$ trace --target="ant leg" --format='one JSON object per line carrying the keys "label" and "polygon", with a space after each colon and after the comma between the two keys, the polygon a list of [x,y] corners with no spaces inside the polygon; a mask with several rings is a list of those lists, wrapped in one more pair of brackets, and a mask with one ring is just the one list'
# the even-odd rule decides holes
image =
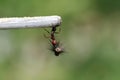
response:
{"label": "ant leg", "polygon": [[50,32],[46,29],[44,28],[45,31],[50,34]]}
{"label": "ant leg", "polygon": [[46,36],[44,33],[44,37],[46,38],[50,38],[50,36]]}
{"label": "ant leg", "polygon": [[[44,28],[45,31],[49,34],[51,33],[46,29]],[[46,36],[44,33],[44,37],[46,38],[50,38],[50,36]]]}
{"label": "ant leg", "polygon": [[60,27],[58,32],[54,32],[57,34],[59,34],[61,32],[61,28]]}

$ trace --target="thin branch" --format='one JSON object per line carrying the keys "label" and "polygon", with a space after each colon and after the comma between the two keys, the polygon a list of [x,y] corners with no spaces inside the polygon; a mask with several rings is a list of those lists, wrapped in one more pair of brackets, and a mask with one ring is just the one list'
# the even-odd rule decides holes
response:
{"label": "thin branch", "polygon": [[61,17],[59,16],[38,16],[36,17],[20,17],[6,18],[0,18],[0,29],[11,29],[16,28],[14,29],[21,28],[41,28],[50,27],[59,26],[61,23]]}

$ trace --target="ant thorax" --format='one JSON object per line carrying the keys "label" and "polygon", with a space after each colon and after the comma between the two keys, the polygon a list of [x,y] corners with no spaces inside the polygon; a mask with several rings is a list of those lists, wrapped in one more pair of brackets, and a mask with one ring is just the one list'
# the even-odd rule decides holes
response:
{"label": "ant thorax", "polygon": [[50,35],[50,43],[52,44],[51,49],[57,57],[58,56],[60,56],[58,55],[64,52],[63,46],[62,48],[60,44],[56,39],[55,36],[56,31],[56,27],[52,27],[52,28],[51,32],[50,32],[46,30]]}

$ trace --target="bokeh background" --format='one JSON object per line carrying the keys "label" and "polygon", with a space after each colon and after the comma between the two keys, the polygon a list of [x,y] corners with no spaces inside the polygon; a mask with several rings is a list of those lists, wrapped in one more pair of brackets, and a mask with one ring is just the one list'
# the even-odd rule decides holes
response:
{"label": "bokeh background", "polygon": [[0,17],[11,17],[34,16],[43,16],[58,15],[62,17],[62,21],[61,30],[60,34],[56,34],[57,39],[61,41],[65,49],[65,53],[64,53],[57,57],[49,50],[50,45],[48,40],[42,35],[47,34],[43,29],[18,29],[4,30],[0,30],[0,80],[120,80],[120,0],[58,0],[60,1],[54,0],[0,0]]}

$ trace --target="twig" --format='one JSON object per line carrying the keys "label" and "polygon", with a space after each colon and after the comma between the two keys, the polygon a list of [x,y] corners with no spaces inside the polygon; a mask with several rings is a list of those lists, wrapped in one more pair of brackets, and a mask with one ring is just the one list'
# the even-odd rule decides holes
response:
{"label": "twig", "polygon": [[59,16],[38,16],[36,17],[20,17],[6,18],[0,18],[0,29],[13,29],[16,28],[14,29],[23,28],[41,28],[50,27],[59,26],[61,23],[61,17]]}

